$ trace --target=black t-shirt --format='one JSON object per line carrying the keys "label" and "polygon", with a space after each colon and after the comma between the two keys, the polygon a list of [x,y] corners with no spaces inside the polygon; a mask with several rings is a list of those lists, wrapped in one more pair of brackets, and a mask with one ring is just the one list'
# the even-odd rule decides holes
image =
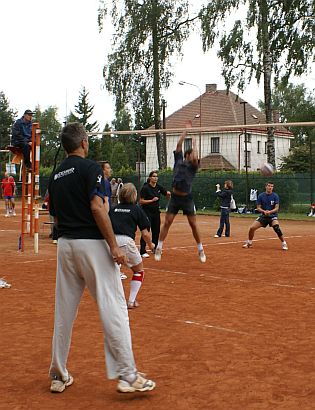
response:
{"label": "black t-shirt", "polygon": [[163,187],[157,184],[154,188],[150,183],[145,183],[142,188],[140,192],[140,198],[144,199],[145,200],[150,200],[154,198],[154,197],[158,197],[159,199],[158,201],[153,202],[149,204],[142,204],[141,206],[146,212],[155,213],[159,212],[159,200],[160,200],[162,193],[165,197],[167,193],[167,192]]}
{"label": "black t-shirt", "polygon": [[104,201],[105,191],[105,187],[103,179],[103,173],[100,166],[96,162],[77,156],[68,156],[62,163],[56,171],[50,177],[49,185],[50,211],[51,215],[56,216],[58,221],[58,236],[61,236],[74,239],[102,239],[103,237],[96,224],[90,208],[90,202],[95,195],[100,196]]}
{"label": "black t-shirt", "polygon": [[198,169],[198,166],[195,166],[189,161],[184,160],[182,151],[174,151],[174,157],[175,161],[173,173],[173,181],[172,186],[179,191],[187,193],[191,193],[193,180]]}
{"label": "black t-shirt", "polygon": [[150,224],[149,220],[144,212],[138,204],[119,204],[110,210],[109,214],[112,224],[114,233],[120,235],[125,235],[135,239],[135,234],[138,226],[141,231],[145,229],[150,229]]}

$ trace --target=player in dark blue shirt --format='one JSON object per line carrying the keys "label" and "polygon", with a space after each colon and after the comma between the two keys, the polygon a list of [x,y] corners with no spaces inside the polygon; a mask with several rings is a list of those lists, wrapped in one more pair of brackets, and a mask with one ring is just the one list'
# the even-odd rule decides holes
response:
{"label": "player in dark blue shirt", "polygon": [[[201,241],[200,234],[197,226],[195,206],[191,192],[192,190],[192,183],[198,168],[198,153],[196,147],[195,140],[192,138],[192,148],[185,151],[184,156],[182,150],[182,146],[187,134],[186,129],[181,135],[178,141],[176,149],[174,153],[175,162],[173,172],[173,178],[171,198],[167,207],[164,223],[161,229],[158,245],[155,250],[155,260],[160,262],[162,251],[163,243],[178,211],[182,210],[184,215],[186,215],[198,248],[199,258],[202,263],[206,262],[206,258]],[[186,126],[186,128],[191,128],[191,120]]]}
{"label": "player in dark blue shirt", "polygon": [[265,186],[265,192],[260,194],[259,195],[257,201],[257,209],[261,214],[250,227],[248,235],[248,240],[244,243],[243,248],[248,248],[252,247],[252,243],[254,236],[256,230],[262,227],[266,228],[268,225],[273,228],[282,243],[282,250],[288,250],[287,244],[284,238],[278,222],[279,198],[277,194],[273,192],[274,184],[271,182],[267,182]]}

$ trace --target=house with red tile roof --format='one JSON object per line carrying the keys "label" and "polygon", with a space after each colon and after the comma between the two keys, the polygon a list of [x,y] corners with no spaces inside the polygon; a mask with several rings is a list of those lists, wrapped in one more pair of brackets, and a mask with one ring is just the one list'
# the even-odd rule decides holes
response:
{"label": "house with red tile roof", "polygon": [[[199,153],[201,169],[220,170],[234,170],[241,171],[245,170],[246,152],[248,171],[254,171],[259,170],[260,166],[267,161],[266,145],[267,141],[267,131],[266,126],[246,128],[246,135],[242,124],[249,125],[253,124],[257,125],[266,123],[265,115],[257,109],[232,92],[224,90],[217,90],[216,84],[206,84],[206,89],[204,93],[166,118],[166,129],[172,129],[185,128],[186,121],[191,120],[193,128],[204,127],[211,128],[220,127],[220,130],[201,132],[189,133],[185,139],[183,150],[190,148],[192,139],[195,138]],[[283,126],[278,126],[275,131],[275,142],[276,168],[280,166],[282,157],[288,155],[293,134]],[[159,168],[156,151],[156,139],[154,135],[146,137],[146,172]],[[167,152],[167,167],[174,167],[173,151],[175,150],[179,134],[166,134]],[[274,112],[274,123],[279,123],[279,116]]]}

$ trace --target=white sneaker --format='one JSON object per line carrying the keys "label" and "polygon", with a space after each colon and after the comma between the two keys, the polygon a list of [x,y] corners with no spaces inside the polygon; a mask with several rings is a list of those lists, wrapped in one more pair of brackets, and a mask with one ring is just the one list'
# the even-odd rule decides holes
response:
{"label": "white sneaker", "polygon": [[9,217],[10,216],[7,212],[5,215],[5,217]]}
{"label": "white sneaker", "polygon": [[252,244],[247,241],[243,244],[243,246],[241,247],[246,248],[251,248],[252,246]]}
{"label": "white sneaker", "polygon": [[219,238],[220,236],[216,234],[215,236],[214,234],[214,238]]}
{"label": "white sneaker", "polygon": [[127,275],[123,274],[125,273],[120,272],[120,279],[123,280],[127,279]]}
{"label": "white sneaker", "polygon": [[286,242],[282,242],[282,249],[284,250],[288,250],[288,246]]}
{"label": "white sneaker", "polygon": [[13,215],[14,216],[16,216],[16,212],[14,210]]}
{"label": "white sneaker", "polygon": [[145,253],[141,255],[143,259],[144,258],[149,258],[150,257],[148,253]]}
{"label": "white sneaker", "polygon": [[129,393],[138,391],[141,392],[150,391],[154,389],[156,385],[157,384],[153,381],[148,379],[146,379],[144,375],[140,373],[136,373],[136,378],[133,383],[131,383],[125,380],[121,379],[120,379],[117,386],[117,390],[120,392],[125,393]]}
{"label": "white sneaker", "polygon": [[60,393],[64,391],[66,387],[67,387],[73,384],[74,379],[73,379],[72,375],[69,374],[68,379],[67,381],[57,380],[59,379],[53,379],[51,382],[50,391]]}
{"label": "white sneaker", "polygon": [[205,256],[204,250],[200,250],[202,251],[199,251],[199,256],[200,262],[205,263],[206,261],[206,254]]}
{"label": "white sneaker", "polygon": [[162,249],[160,248],[156,248],[155,250],[154,257],[155,261],[161,261]]}

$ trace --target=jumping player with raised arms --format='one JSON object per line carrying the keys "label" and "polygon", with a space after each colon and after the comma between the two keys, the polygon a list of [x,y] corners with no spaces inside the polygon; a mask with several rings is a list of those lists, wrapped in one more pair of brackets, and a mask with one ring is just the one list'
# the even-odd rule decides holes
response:
{"label": "jumping player with raised arms", "polygon": [[266,228],[268,225],[272,227],[276,233],[282,243],[282,250],[288,250],[287,244],[284,238],[278,221],[279,201],[279,196],[273,191],[274,185],[272,182],[267,182],[265,186],[265,192],[258,195],[257,202],[257,209],[261,214],[250,227],[248,235],[248,240],[244,243],[243,248],[248,248],[252,247],[252,243],[254,236],[256,230],[262,227]]}
{"label": "jumping player with raised arms", "polygon": [[[187,129],[181,135],[178,141],[176,149],[174,153],[175,164],[174,162],[172,189],[171,198],[168,204],[165,216],[164,224],[162,226],[159,238],[158,244],[155,250],[155,260],[160,262],[162,251],[163,243],[178,211],[182,210],[184,215],[186,215],[198,248],[199,258],[202,263],[206,262],[206,258],[197,225],[196,216],[196,209],[191,192],[192,190],[192,183],[198,168],[198,153],[196,147],[195,140],[192,138],[192,148],[187,149],[183,156],[182,146],[187,134]],[[191,128],[191,120],[186,124],[186,128]]]}

